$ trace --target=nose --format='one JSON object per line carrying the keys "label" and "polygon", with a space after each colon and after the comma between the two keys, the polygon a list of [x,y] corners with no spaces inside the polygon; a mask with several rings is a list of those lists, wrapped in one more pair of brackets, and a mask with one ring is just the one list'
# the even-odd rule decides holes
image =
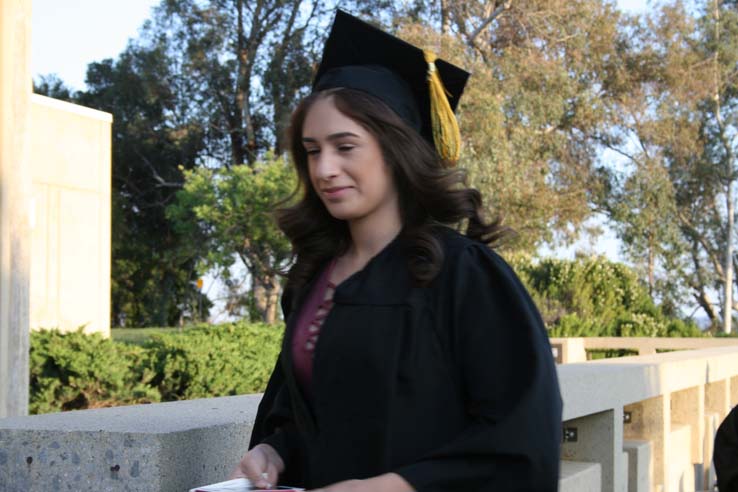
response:
{"label": "nose", "polygon": [[340,171],[338,160],[334,154],[328,150],[323,150],[312,158],[312,165],[311,167],[313,171],[314,177],[320,180],[329,180],[336,177]]}

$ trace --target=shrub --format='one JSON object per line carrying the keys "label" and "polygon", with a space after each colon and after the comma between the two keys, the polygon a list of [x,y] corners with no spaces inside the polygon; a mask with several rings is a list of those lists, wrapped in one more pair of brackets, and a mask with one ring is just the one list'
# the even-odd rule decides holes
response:
{"label": "shrub", "polygon": [[241,322],[216,326],[203,325],[178,333],[152,335],[151,339],[142,346],[113,341],[98,334],[84,334],[81,329],[71,333],[45,330],[31,333],[30,374],[30,410],[33,414],[68,410],[261,392],[265,387],[279,353],[283,327]]}
{"label": "shrub", "polygon": [[117,343],[103,337],[98,333],[86,335],[80,330],[66,334],[53,330],[33,331],[30,337],[30,394],[29,409],[32,414],[68,410],[160,401],[159,392],[148,384],[154,375],[143,367],[147,352],[140,348]]}
{"label": "shrub", "polygon": [[268,325],[239,322],[239,323],[192,328],[180,333],[153,335],[151,341],[145,345],[149,353],[151,368],[156,375],[152,382],[159,390],[164,400],[173,400],[263,392],[279,352],[283,328]]}
{"label": "shrub", "polygon": [[701,332],[693,322],[667,317],[651,298],[646,287],[638,278],[635,272],[626,265],[615,263],[600,257],[571,260],[544,259],[537,263],[525,258],[512,258],[510,262],[530,292],[539,309],[551,336],[571,337],[576,336],[650,336],[654,337],[677,336],[701,336]]}

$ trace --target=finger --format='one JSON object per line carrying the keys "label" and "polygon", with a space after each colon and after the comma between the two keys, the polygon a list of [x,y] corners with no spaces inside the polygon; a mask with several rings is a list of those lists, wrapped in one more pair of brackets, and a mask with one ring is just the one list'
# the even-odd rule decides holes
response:
{"label": "finger", "polygon": [[231,473],[228,478],[228,480],[231,480],[239,478],[248,478],[246,474],[245,474],[240,466],[237,466]]}
{"label": "finger", "polygon": [[266,471],[268,479],[272,484],[277,484],[278,482],[278,477],[279,473],[276,464],[272,463],[274,462],[269,462],[271,463],[268,463]]}
{"label": "finger", "polygon": [[254,485],[258,488],[271,488],[276,481],[270,477],[269,472],[261,472],[254,481],[253,479]]}

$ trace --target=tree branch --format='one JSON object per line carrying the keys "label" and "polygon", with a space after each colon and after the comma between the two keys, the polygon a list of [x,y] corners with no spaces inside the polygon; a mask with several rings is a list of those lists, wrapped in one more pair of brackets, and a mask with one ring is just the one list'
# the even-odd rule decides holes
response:
{"label": "tree branch", "polygon": [[476,48],[476,39],[487,26],[498,17],[505,11],[509,9],[512,3],[512,0],[507,0],[498,5],[493,11],[471,35],[467,40],[467,44],[472,48]]}

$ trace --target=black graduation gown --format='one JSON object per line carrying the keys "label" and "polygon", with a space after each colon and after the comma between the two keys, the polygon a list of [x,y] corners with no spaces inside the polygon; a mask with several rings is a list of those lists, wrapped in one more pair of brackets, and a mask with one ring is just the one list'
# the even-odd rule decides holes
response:
{"label": "black graduation gown", "polygon": [[262,442],[272,444],[287,464],[279,483],[314,488],[349,479],[366,478],[395,471],[420,492],[453,491],[556,491],[558,485],[562,405],[549,340],[537,309],[511,267],[486,246],[449,229],[439,234],[446,254],[442,270],[429,287],[413,287],[400,235],[366,265],[336,288],[331,311],[323,324],[314,355],[312,404],[308,403],[297,385],[292,366],[290,340],[302,301],[311,284],[294,298],[283,297],[286,327],[282,351],[258,410],[250,447]]}
{"label": "black graduation gown", "polygon": [[735,406],[719,427],[716,433],[714,444],[713,460],[717,476],[718,487],[721,492],[738,492],[738,406]]}

